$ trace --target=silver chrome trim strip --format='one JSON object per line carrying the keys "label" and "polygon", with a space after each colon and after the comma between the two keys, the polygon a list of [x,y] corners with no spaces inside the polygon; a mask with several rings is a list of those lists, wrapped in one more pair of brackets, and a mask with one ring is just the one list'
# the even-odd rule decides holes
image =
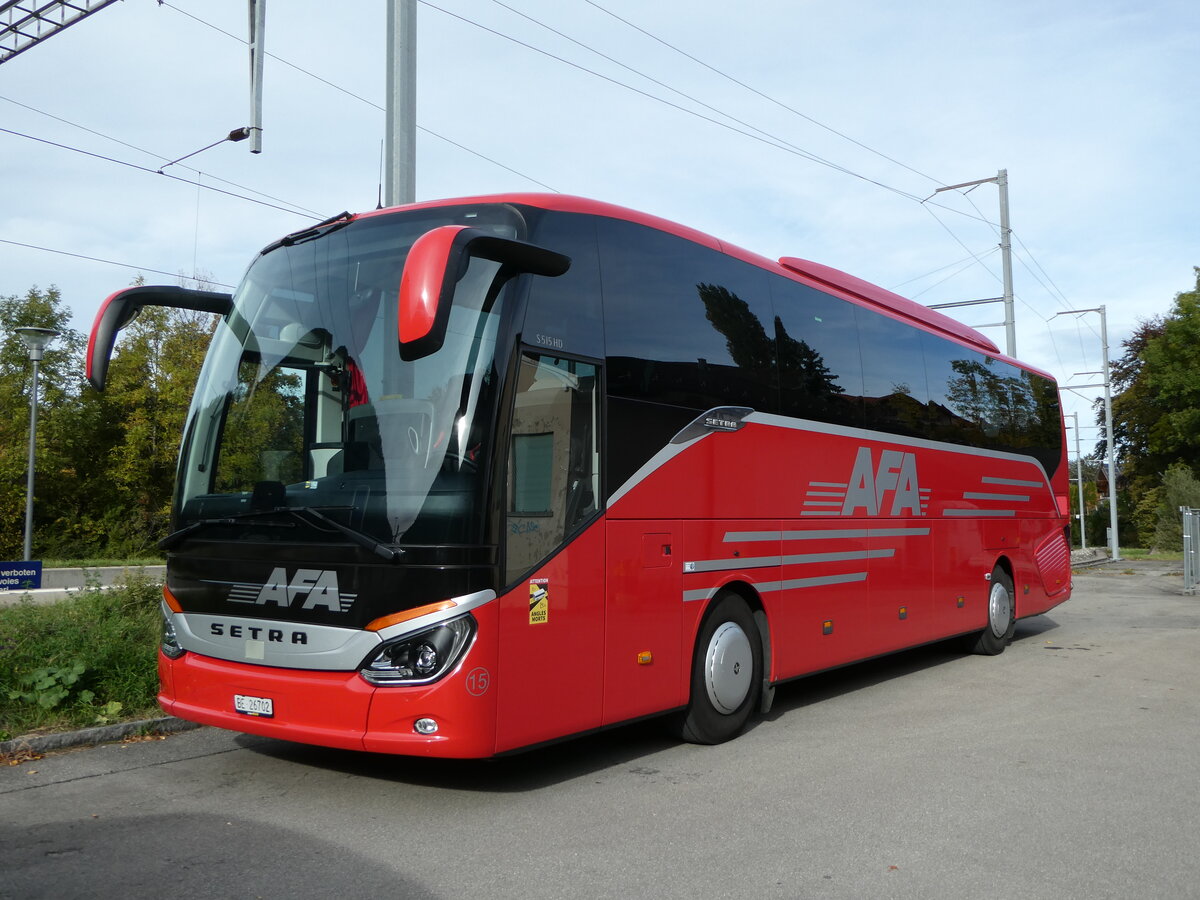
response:
{"label": "silver chrome trim strip", "polygon": [[972,509],[968,510],[960,509],[949,509],[943,511],[943,515],[949,517],[1016,517],[1016,510],[992,510]]}
{"label": "silver chrome trim strip", "polygon": [[977,493],[975,492],[964,492],[963,497],[965,499],[973,500],[1006,501],[1010,500],[1016,502],[1029,502],[1031,498],[1027,495],[1003,494]]}
{"label": "silver chrome trim strip", "polygon": [[[382,642],[459,617],[496,599],[495,591],[486,590],[450,599],[456,603],[454,607],[431,613],[373,632],[362,629],[265,619],[192,613],[173,613],[177,638],[184,649],[214,658],[259,665],[318,671],[357,671],[363,660]],[[213,624],[222,625],[223,635],[213,635]],[[292,643],[296,634],[303,634],[304,644]],[[237,637],[227,633],[234,628],[238,629]]]}
{"label": "silver chrome trim strip", "polygon": [[[351,628],[226,615],[191,613],[175,613],[176,636],[184,649],[214,658],[257,665],[323,671],[355,671],[363,659],[381,642],[378,634]],[[223,634],[213,634],[214,626],[219,626]],[[304,643],[295,643],[301,635]]]}

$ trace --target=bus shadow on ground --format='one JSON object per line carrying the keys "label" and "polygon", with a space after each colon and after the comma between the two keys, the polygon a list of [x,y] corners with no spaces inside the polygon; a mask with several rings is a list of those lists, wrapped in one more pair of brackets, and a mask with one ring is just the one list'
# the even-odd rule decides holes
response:
{"label": "bus shadow on ground", "polygon": [[[534,791],[642,761],[657,754],[690,748],[671,733],[671,717],[663,716],[565,739],[508,756],[487,760],[430,759],[332,749],[243,734],[235,739],[242,748],[289,763],[399,784],[491,793],[516,793]],[[805,677],[780,685],[770,714],[751,721],[749,732],[760,722],[773,721],[796,711],[919,672],[958,661],[970,655],[960,637],[906,650]],[[1017,645],[1060,627],[1045,615],[1018,622],[1012,644]]]}
{"label": "bus shadow on ground", "polygon": [[[828,701],[926,670],[964,660],[974,655],[969,648],[970,640],[966,637],[957,637],[888,654],[799,678],[779,685],[771,711],[763,720],[772,721],[793,711]],[[1059,624],[1048,616],[1040,615],[1016,623],[1010,646],[1016,646],[1058,628]]]}

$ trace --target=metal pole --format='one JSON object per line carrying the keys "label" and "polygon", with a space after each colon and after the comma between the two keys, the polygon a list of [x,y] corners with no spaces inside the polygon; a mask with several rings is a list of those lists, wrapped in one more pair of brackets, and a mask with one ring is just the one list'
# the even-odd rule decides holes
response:
{"label": "metal pole", "polygon": [[251,105],[249,130],[251,139],[250,151],[256,154],[262,152],[262,112],[263,76],[265,53],[264,39],[265,35],[265,12],[266,0],[249,0],[249,8]]}
{"label": "metal pole", "polygon": [[1000,208],[1000,246],[1002,254],[1004,314],[1006,334],[1006,352],[1009,357],[1016,357],[1015,337],[1015,318],[1011,250],[1011,229],[1009,219],[1009,206],[1007,169],[1000,169],[996,181],[999,190]]}
{"label": "metal pole", "polygon": [[416,94],[416,0],[387,0],[387,63],[384,195],[385,207],[415,202]]}
{"label": "metal pole", "polygon": [[1103,352],[1103,360],[1102,369],[1104,390],[1107,465],[1108,469],[1110,514],[1111,546],[1111,559],[1116,560],[1121,559],[1119,551],[1115,461],[1115,446],[1113,428],[1111,387],[1108,340],[1106,321],[1106,307],[1102,304],[1098,309],[1101,321],[1101,333]]}
{"label": "metal pole", "polygon": [[35,475],[35,462],[39,361],[42,353],[40,349],[29,351],[32,362],[32,384],[31,389],[28,464],[23,555],[23,561],[32,561],[31,549],[33,522],[33,506]]}
{"label": "metal pole", "polygon": [[[1007,169],[1000,169],[996,177],[972,181],[938,188],[934,191],[934,195],[946,191],[968,188],[987,183],[996,183],[999,189],[1000,209],[1000,248],[1002,252],[1003,284],[1003,297],[998,299],[1004,302],[1004,322],[1006,337],[1006,355],[1015,358],[1016,353],[1015,340],[1015,320],[1011,254],[1011,230],[1009,217]],[[995,302],[991,300],[969,301],[956,305],[968,305],[972,303]],[[928,307],[934,309],[945,308],[956,304],[941,304]]]}
{"label": "metal pole", "polygon": [[1077,413],[1071,413],[1074,423],[1075,441],[1077,464],[1077,477],[1079,504],[1079,518],[1081,550],[1086,550],[1085,517],[1083,472],[1080,448],[1080,439]]}
{"label": "metal pole", "polygon": [[[1109,350],[1106,319],[1106,307],[1102,305],[1097,308],[1064,310],[1054,314],[1053,316],[1094,312],[1099,313],[1101,320],[1101,334],[1103,361],[1101,373],[1104,379],[1101,384],[1069,386],[1065,389],[1074,390],[1084,387],[1104,387],[1107,468],[1109,485],[1111,559],[1115,560],[1120,559],[1119,551],[1115,461],[1115,445],[1112,417],[1111,380],[1109,358]],[[1094,373],[1076,373],[1080,374],[1096,374]]]}

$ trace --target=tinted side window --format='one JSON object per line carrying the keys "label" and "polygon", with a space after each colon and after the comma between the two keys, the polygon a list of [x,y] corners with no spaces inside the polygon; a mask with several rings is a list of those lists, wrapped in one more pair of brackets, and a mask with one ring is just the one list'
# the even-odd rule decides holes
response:
{"label": "tinted side window", "polygon": [[858,427],[863,423],[862,399],[863,385],[857,323],[853,305],[801,284],[780,278],[773,279],[771,287],[774,304],[774,328],[778,342],[782,413],[789,416]]}
{"label": "tinted side window", "polygon": [[923,335],[926,365],[931,395],[930,408],[933,439],[1034,456],[1052,477],[1060,462],[1062,450],[1061,416],[1057,388],[1051,380],[931,335]]}
{"label": "tinted side window", "polygon": [[995,384],[987,364],[992,361],[982,354],[925,333],[922,337],[930,398],[930,437],[935,440],[981,447],[989,447],[994,434],[991,423],[993,410],[997,401]]}
{"label": "tinted side window", "polygon": [[599,221],[610,395],[705,410],[720,405],[742,405],[769,412],[777,410],[776,359],[766,272],[686,240],[631,223],[608,219]]}
{"label": "tinted side window", "polygon": [[856,316],[858,321],[863,365],[865,418],[867,428],[900,435],[922,437],[927,434],[927,406],[929,398],[922,348],[922,331],[867,309],[856,308]]}
{"label": "tinted side window", "polygon": [[602,319],[599,268],[596,245],[596,218],[589,216],[563,213],[547,212],[536,220],[531,238],[532,242],[570,257],[572,264],[566,273],[557,277],[530,277],[523,336],[525,343],[550,351],[559,351],[599,358],[603,357],[604,332]]}

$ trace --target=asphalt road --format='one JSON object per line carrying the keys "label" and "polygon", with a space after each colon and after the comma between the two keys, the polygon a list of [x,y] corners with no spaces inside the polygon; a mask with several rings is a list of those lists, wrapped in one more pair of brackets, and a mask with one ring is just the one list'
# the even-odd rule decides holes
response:
{"label": "asphalt road", "polygon": [[1014,643],[998,658],[962,656],[944,644],[782,686],[773,712],[738,740],[718,747],[681,746],[645,723],[500,761],[473,763],[409,760],[318,749],[204,729],[157,741],[73,751],[0,769],[0,897],[457,897],[1200,898],[1200,598],[1184,597],[1177,565],[1110,564],[1076,576],[1076,597],[1050,614],[1020,623]]}

